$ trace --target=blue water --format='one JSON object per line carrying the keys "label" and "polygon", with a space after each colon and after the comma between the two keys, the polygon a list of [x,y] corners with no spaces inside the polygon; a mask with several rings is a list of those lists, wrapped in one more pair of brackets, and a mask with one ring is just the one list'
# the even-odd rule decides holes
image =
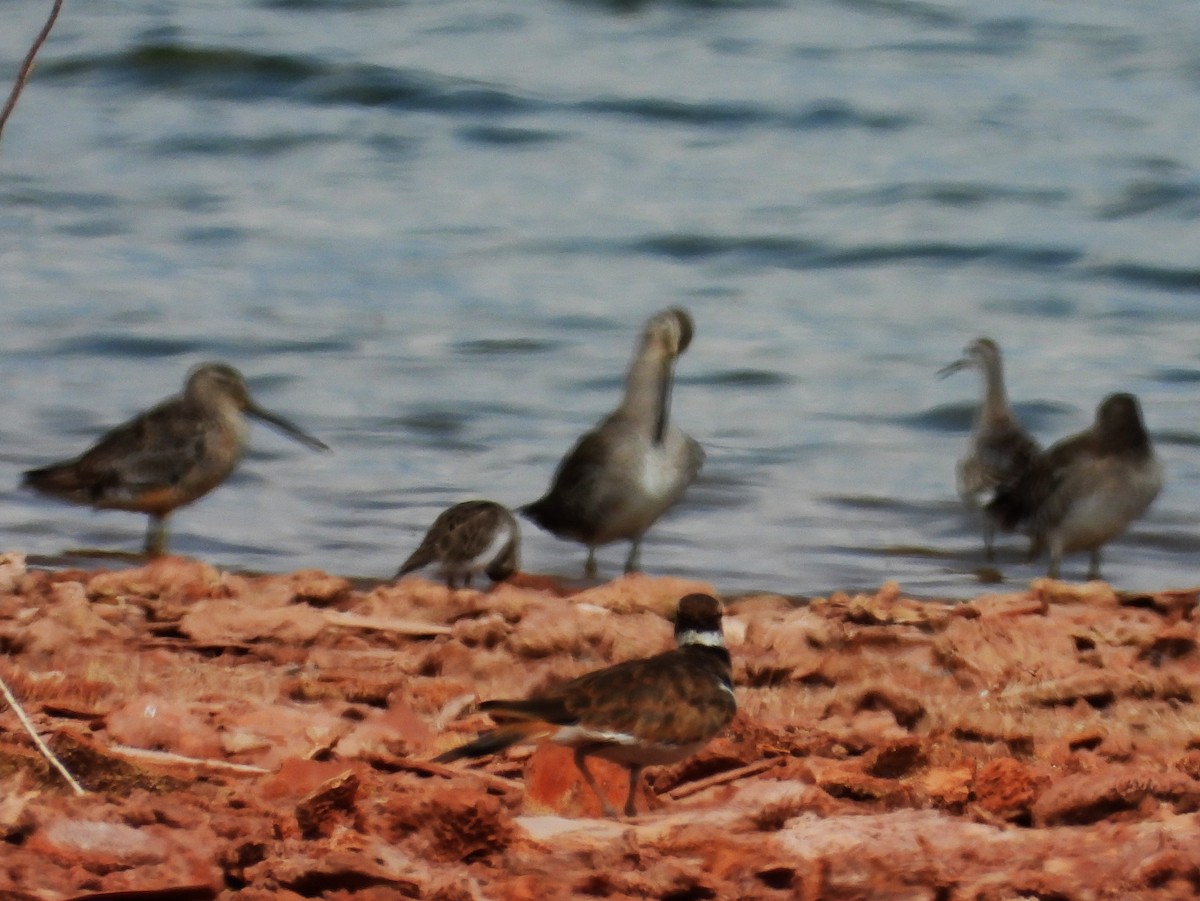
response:
{"label": "blue water", "polygon": [[[973,372],[937,381],[933,374],[982,333],[1002,344],[1016,409],[1044,443],[1086,427],[1101,396],[1122,389],[1139,395],[1169,480],[1149,515],[1107,550],[1104,575],[1128,589],[1194,585],[1200,537],[1200,253],[1200,6],[1192,0],[1016,2],[890,0],[625,2],[592,0],[283,0],[186,2],[93,0],[67,5],[0,145],[0,542],[48,558],[77,547],[138,549],[144,517],[68,507],[18,490],[20,470],[77,453],[104,429],[176,390],[191,364],[216,357],[242,368],[259,400],[327,441],[336,452],[318,456],[257,425],[249,458],[227,485],[175,516],[171,548],[227,566],[275,571],[308,566],[359,576],[389,577],[442,507],[478,495],[517,505],[541,495],[562,452],[613,405],[640,323],[657,309],[679,303],[694,312],[698,335],[679,365],[675,417],[709,452],[702,478],[642,548],[646,570],[711,580],[723,592],[763,589],[804,594],[875,586],[891,577],[916,594],[961,597],[982,592],[978,528],[956,499],[953,472],[980,388]],[[5,0],[0,57],[5,89],[50,6],[48,0]],[[580,574],[584,552],[525,525],[524,568],[567,576]],[[1039,574],[1009,538],[1000,565],[1011,586]],[[601,552],[601,575],[618,573],[625,547]],[[1066,576],[1082,577],[1087,560],[1069,557]]]}

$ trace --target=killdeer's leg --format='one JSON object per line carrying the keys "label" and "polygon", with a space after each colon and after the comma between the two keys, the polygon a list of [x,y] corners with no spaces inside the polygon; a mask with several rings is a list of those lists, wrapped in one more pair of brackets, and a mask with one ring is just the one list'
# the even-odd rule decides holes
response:
{"label": "killdeer's leg", "polygon": [[583,746],[575,749],[574,760],[584,779],[600,802],[605,817],[616,818],[618,814],[601,791],[586,763],[586,756],[594,748],[590,746]]}
{"label": "killdeer's leg", "polygon": [[629,783],[627,799],[625,805],[624,812],[627,817],[633,817],[637,815],[635,800],[635,794],[639,783],[642,770],[641,766],[632,766],[629,771]]}
{"label": "killdeer's leg", "polygon": [[1091,558],[1088,573],[1089,580],[1099,580],[1101,577],[1101,549],[1098,547],[1091,552]]}
{"label": "killdeer's leg", "polygon": [[991,519],[985,516],[983,528],[983,534],[985,553],[985,559],[988,563],[995,561],[994,543],[995,527]]}
{"label": "killdeer's leg", "polygon": [[588,555],[585,563],[584,574],[586,578],[595,578],[597,574],[597,566],[595,557],[596,547],[593,545],[588,545]]}

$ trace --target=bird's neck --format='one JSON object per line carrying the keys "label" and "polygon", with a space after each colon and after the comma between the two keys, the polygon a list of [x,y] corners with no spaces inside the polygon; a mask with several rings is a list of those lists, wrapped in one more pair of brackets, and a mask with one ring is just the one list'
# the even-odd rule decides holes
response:
{"label": "bird's neck", "polygon": [[996,362],[986,366],[983,370],[984,384],[984,398],[982,408],[983,415],[988,419],[1006,418],[1010,415],[1010,409],[1001,365]]}
{"label": "bird's neck", "polygon": [[711,663],[716,663],[727,672],[731,670],[731,657],[721,635],[716,633],[707,633],[689,632],[677,637],[679,650]]}
{"label": "bird's neck", "polygon": [[626,376],[624,397],[618,412],[625,418],[634,420],[652,430],[655,440],[660,441],[666,432],[669,414],[669,395],[671,374],[669,358],[655,346],[642,346],[631,363]]}

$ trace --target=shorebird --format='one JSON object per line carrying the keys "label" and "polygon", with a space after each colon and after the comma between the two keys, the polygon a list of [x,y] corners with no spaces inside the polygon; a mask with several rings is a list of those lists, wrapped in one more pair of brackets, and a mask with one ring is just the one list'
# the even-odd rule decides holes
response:
{"label": "shorebird", "polygon": [[987,509],[1004,529],[1026,528],[1033,539],[1031,559],[1049,550],[1049,576],[1057,578],[1063,554],[1083,550],[1092,552],[1088,578],[1100,579],[1101,549],[1143,514],[1162,488],[1163,472],[1144,426],[1138,401],[1132,394],[1111,394],[1100,403],[1092,427],[1061,441],[1036,457],[1022,476],[997,492]]}
{"label": "shorebird", "polygon": [[958,493],[964,504],[973,510],[984,506],[983,535],[986,560],[995,559],[993,546],[996,522],[985,507],[996,491],[1020,477],[1040,450],[1039,445],[1016,419],[1010,407],[1004,382],[1001,352],[997,344],[990,338],[980,337],[967,346],[963,357],[938,371],[939,377],[944,378],[963,369],[976,368],[983,374],[983,396],[974,421],[968,454],[958,462],[956,472]]}
{"label": "shorebird", "polygon": [[314,450],[329,450],[324,443],[310,436],[284,418],[261,408],[251,399],[243,377],[236,369],[223,363],[208,363],[195,367],[188,375],[182,394],[170,398],[106,433],[95,445],[76,458],[24,472],[23,484],[41,493],[95,509],[117,509],[149,514],[144,551],[153,557],[165,552],[167,519],[175,509],[195,501],[223,482],[243,458],[248,438],[247,414],[266,422]]}
{"label": "shorebird", "polygon": [[574,749],[575,765],[600,802],[606,816],[615,817],[617,813],[605,799],[586,763],[590,755],[616,762],[629,770],[629,786],[624,815],[636,816],[635,794],[643,767],[676,763],[698,752],[730,722],[736,711],[730,656],[723,640],[721,603],[710,595],[690,594],[679,600],[675,624],[676,648],[655,656],[627,661],[586,674],[563,685],[558,691],[521,700],[498,700],[481,703],[478,709],[490,713],[500,727],[434,759],[439,763],[490,755],[516,744],[545,738]]}
{"label": "shorebird", "polygon": [[624,396],[619,406],[592,430],[583,435],[559,465],[550,488],[542,498],[522,508],[521,513],[555,536],[583,543],[589,549],[584,573],[588,578],[596,575],[595,548],[623,539],[632,541],[624,571],[637,570],[640,544],[647,530],[681,497],[702,466],[705,454],[698,443],[669,421],[674,361],[688,348],[695,327],[687,310],[673,306],[648,319],[626,376]]}
{"label": "shorebird", "polygon": [[519,530],[516,520],[510,511],[501,504],[486,500],[472,500],[456,504],[439,514],[418,547],[400,567],[394,578],[436,563],[448,587],[453,589],[462,585],[469,587],[474,576],[484,573],[495,583],[511,576],[519,567]]}

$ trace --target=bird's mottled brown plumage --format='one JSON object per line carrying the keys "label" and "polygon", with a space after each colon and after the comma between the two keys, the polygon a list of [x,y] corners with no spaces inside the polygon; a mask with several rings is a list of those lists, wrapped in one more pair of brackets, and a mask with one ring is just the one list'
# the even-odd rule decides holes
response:
{"label": "bird's mottled brown plumage", "polygon": [[620,540],[630,540],[631,548],[625,564],[626,573],[637,569],[640,543],[647,530],[680,499],[701,468],[705,455],[699,444],[669,421],[674,360],[689,347],[695,328],[688,312],[675,306],[652,316],[645,326],[626,377],[625,391],[621,404],[592,430],[584,434],[560,463],[547,494],[520,510],[525,516],[558,537],[583,543],[589,549],[584,573],[595,576],[595,548]]}
{"label": "bird's mottled brown plumage", "polygon": [[729,723],[736,711],[730,659],[721,634],[721,604],[713,597],[693,593],[679,601],[675,627],[677,648],[658,655],[624,662],[586,674],[565,684],[557,691],[520,700],[487,701],[478,707],[495,718],[500,727],[436,758],[439,763],[494,753],[519,742],[544,738],[574,748],[576,764],[609,815],[616,815],[599,791],[585,761],[593,755],[619,763],[629,769],[629,790],[624,810],[629,817],[636,813],[634,798],[641,771],[645,766],[674,763],[696,753]]}
{"label": "bird's mottled brown plumage", "polygon": [[959,495],[970,509],[985,506],[983,530],[986,557],[993,559],[993,542],[997,520],[985,509],[995,492],[1019,479],[1040,451],[1039,445],[1017,420],[1009,404],[1003,376],[1002,356],[998,346],[991,338],[981,337],[969,344],[962,358],[942,368],[938,375],[944,377],[966,368],[978,368],[983,376],[983,396],[975,418],[968,454],[957,465],[957,484]]}
{"label": "bird's mottled brown plumage", "polygon": [[512,513],[501,504],[487,500],[472,500],[456,504],[439,514],[418,547],[397,571],[395,578],[436,563],[449,588],[470,585],[473,577],[483,572],[493,581],[503,581],[519,569],[519,527]]}
{"label": "bird's mottled brown plumage", "polygon": [[1100,578],[1100,549],[1143,514],[1162,488],[1163,474],[1146,431],[1137,399],[1132,394],[1120,393],[1107,396],[1098,407],[1093,427],[1061,441],[1037,456],[1019,479],[998,491],[987,510],[1003,528],[1027,530],[1034,541],[1034,553],[1050,552],[1049,575],[1057,577],[1063,554],[1086,549],[1091,552],[1090,578]]}
{"label": "bird's mottled brown plumage", "polygon": [[311,448],[328,451],[328,447],[283,418],[260,407],[250,398],[242,375],[224,363],[208,363],[191,370],[182,394],[168,399],[104,434],[94,446],[75,458],[25,472],[22,484],[39,492],[69,502],[101,509],[118,509],[149,514],[150,518],[145,549],[148,554],[161,554],[165,546],[165,520],[173,510],[198,499],[223,482],[242,459],[248,436],[247,414],[263,420]]}

